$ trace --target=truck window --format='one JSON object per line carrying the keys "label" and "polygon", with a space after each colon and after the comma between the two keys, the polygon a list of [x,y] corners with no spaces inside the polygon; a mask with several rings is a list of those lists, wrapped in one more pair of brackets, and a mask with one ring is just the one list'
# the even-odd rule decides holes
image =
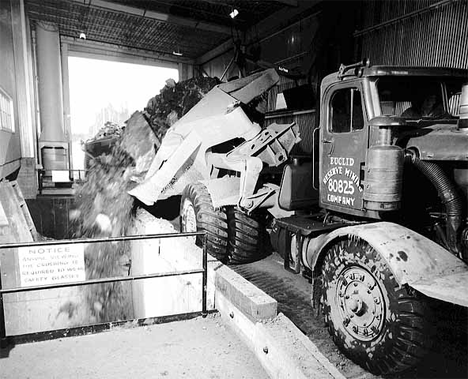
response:
{"label": "truck window", "polygon": [[332,95],[331,106],[331,132],[336,133],[344,133],[363,129],[364,123],[361,99],[360,91],[356,88],[347,88],[338,90]]}
{"label": "truck window", "polygon": [[459,109],[461,93],[461,88],[460,83],[453,82],[449,81],[447,81],[446,88],[447,88],[448,106],[448,110],[449,114],[453,117],[459,117]]}
{"label": "truck window", "polygon": [[[453,117],[458,115],[458,105],[461,88],[461,78],[441,78],[408,76],[400,77],[383,77],[378,79],[377,84],[380,101],[381,115],[397,116],[409,119],[431,118],[436,119]],[[446,104],[444,104],[444,94],[446,94]]]}

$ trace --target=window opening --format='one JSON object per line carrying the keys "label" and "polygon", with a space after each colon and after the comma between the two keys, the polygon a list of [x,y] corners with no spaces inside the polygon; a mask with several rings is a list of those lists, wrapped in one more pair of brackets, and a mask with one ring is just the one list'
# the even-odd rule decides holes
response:
{"label": "window opening", "polygon": [[395,116],[411,119],[432,118],[432,119],[449,118],[458,116],[459,101],[462,83],[462,78],[441,78],[408,76],[406,77],[391,77],[379,78],[377,85],[380,100],[381,112],[382,115]]}
{"label": "window opening", "polygon": [[348,88],[344,89],[340,89],[333,94],[331,102],[331,131],[334,133],[345,133],[358,130],[362,130],[364,126],[364,122],[361,96],[360,91],[356,88]]}
{"label": "window opening", "polygon": [[15,131],[14,124],[14,114],[13,101],[11,97],[0,87],[0,129],[5,131],[14,132]]}
{"label": "window opening", "polygon": [[149,100],[159,93],[168,79],[179,80],[178,68],[159,67],[154,65],[121,62],[70,56],[69,60],[69,73],[71,124],[73,163],[73,169],[84,169],[86,160],[82,145],[83,143],[92,139],[99,139],[104,136],[109,136],[108,141],[103,141],[103,151],[107,143],[112,143],[112,136],[119,134],[120,129],[135,111],[143,111]]}

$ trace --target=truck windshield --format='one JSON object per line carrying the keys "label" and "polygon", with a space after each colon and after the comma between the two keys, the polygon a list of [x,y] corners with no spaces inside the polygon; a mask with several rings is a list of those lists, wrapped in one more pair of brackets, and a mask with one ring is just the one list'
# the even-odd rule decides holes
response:
{"label": "truck windshield", "polygon": [[377,82],[377,87],[380,101],[381,115],[396,116],[408,119],[444,119],[458,117],[459,111],[459,101],[461,92],[462,82],[462,78],[442,78],[409,76],[407,77],[388,77],[379,78]]}

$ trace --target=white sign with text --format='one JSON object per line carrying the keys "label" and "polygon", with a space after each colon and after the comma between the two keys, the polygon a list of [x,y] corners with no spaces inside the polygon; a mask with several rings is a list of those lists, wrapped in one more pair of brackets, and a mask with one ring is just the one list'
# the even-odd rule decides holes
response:
{"label": "white sign with text", "polygon": [[42,246],[23,247],[18,249],[18,255],[21,287],[80,281],[85,280],[84,249],[83,244],[64,245]]}

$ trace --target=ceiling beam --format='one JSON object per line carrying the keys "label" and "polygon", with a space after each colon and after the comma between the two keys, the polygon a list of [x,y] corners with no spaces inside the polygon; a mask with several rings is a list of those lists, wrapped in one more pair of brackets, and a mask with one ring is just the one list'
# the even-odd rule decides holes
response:
{"label": "ceiling beam", "polygon": [[316,6],[326,0],[310,0],[302,3],[296,7],[285,10],[281,10],[260,21],[255,27],[247,31],[247,40],[263,39],[268,36],[272,35],[276,31],[283,28],[288,25],[290,20],[309,11]]}
{"label": "ceiling beam", "polygon": [[230,39],[203,55],[202,56],[195,59],[195,64],[198,65],[202,65],[218,57],[219,56],[224,54],[231,50],[234,50],[234,43],[232,39]]}
{"label": "ceiling beam", "polygon": [[232,31],[230,27],[207,22],[199,21],[193,19],[171,15],[166,13],[151,11],[147,11],[143,9],[125,5],[118,4],[103,0],[68,0],[70,1],[87,6],[99,8],[120,13],[130,14],[181,26],[223,34],[230,35]]}
{"label": "ceiling beam", "polygon": [[162,67],[177,68],[179,63],[193,64],[193,60],[172,56],[167,54],[145,51],[140,49],[115,45],[106,43],[87,40],[83,40],[71,37],[67,37],[61,36],[61,43],[68,45],[68,51],[70,56],[74,56],[125,62],[142,64],[143,63]]}
{"label": "ceiling beam", "polygon": [[298,4],[297,0],[273,0],[279,3],[281,3],[289,6],[296,7],[298,6]]}

